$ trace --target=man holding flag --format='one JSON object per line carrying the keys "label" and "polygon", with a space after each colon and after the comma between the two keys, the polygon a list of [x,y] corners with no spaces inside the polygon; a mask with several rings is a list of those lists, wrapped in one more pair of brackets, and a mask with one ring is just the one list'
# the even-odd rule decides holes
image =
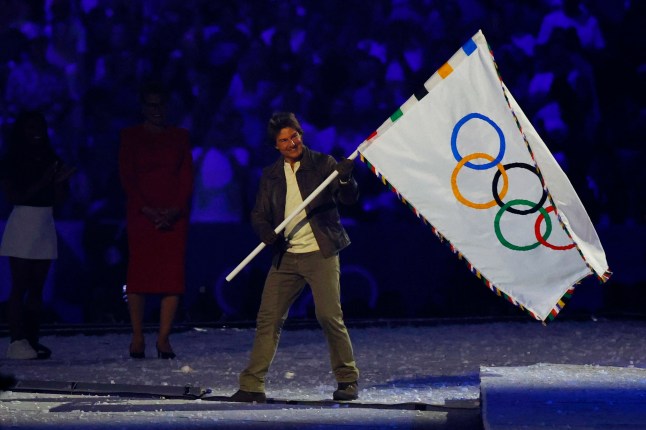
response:
{"label": "man holding flag", "polygon": [[[274,114],[267,125],[270,140],[280,154],[279,160],[264,168],[251,217],[252,226],[264,244],[273,245],[274,255],[265,283],[257,319],[256,333],[249,363],[240,376],[240,389],[229,399],[240,402],[265,402],[265,378],[275,354],[282,328],[291,306],[301,293],[306,284],[311,288],[315,306],[316,317],[323,330],[328,344],[331,366],[339,387],[333,394],[334,400],[354,400],[358,398],[358,383],[359,371],[356,366],[351,343],[343,318],[340,300],[340,273],[339,252],[351,243],[340,221],[337,203],[352,204],[358,200],[358,185],[352,176],[353,160],[345,159],[338,163],[330,156],[310,149],[304,145],[302,127],[293,113],[280,112]],[[339,175],[285,226],[285,235],[276,233],[277,228],[310,194],[336,170]]]}

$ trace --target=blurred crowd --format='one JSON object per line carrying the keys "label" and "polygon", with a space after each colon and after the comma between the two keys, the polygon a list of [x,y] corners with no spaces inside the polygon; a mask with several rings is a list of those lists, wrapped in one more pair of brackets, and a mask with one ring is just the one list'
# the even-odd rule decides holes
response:
{"label": "blurred crowd", "polygon": [[[503,80],[569,176],[595,223],[644,223],[645,170],[637,165],[644,152],[646,52],[639,42],[646,16],[644,0],[531,0],[520,2],[509,0],[324,0],[213,1],[209,0],[0,0],[0,124],[3,138],[19,110],[36,109],[47,114],[53,144],[61,157],[78,168],[67,203],[59,209],[58,219],[120,220],[124,215],[124,197],[117,176],[118,130],[141,120],[136,91],[143,80],[155,77],[171,89],[170,115],[174,123],[190,130],[196,171],[193,216],[195,222],[237,222],[246,221],[261,168],[277,156],[265,139],[265,123],[274,110],[292,110],[302,119],[307,145],[339,157],[349,154],[445,62],[469,38],[481,28],[492,49]],[[346,215],[359,219],[371,219],[388,214],[397,203],[388,190],[361,168],[356,169],[363,192],[362,205]],[[0,219],[9,213],[8,203],[0,199]]]}

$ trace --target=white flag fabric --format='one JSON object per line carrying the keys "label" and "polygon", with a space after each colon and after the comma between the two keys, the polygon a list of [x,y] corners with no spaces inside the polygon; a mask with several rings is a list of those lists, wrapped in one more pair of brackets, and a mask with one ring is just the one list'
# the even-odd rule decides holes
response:
{"label": "white flag fabric", "polygon": [[604,282],[610,275],[604,252],[594,227],[570,182],[499,77],[484,35],[479,31],[407,101],[359,147],[362,160],[443,240],[448,241],[452,249],[490,289],[539,320],[553,319],[580,280],[594,273]]}

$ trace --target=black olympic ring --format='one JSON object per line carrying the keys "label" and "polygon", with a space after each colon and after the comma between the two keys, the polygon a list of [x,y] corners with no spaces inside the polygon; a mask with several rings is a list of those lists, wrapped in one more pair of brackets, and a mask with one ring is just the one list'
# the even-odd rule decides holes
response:
{"label": "black olympic ring", "polygon": [[[507,211],[519,215],[525,215],[534,213],[538,211],[542,208],[547,198],[547,191],[542,187],[543,192],[540,201],[532,207],[526,210],[518,210],[508,206]],[[492,192],[495,200],[500,207],[503,207],[505,204],[498,195],[497,186],[501,174],[500,170],[497,170],[494,176],[492,184]],[[509,169],[518,167],[523,168],[532,172],[541,180],[537,170],[535,167],[526,163],[515,162],[503,165],[505,171]]]}

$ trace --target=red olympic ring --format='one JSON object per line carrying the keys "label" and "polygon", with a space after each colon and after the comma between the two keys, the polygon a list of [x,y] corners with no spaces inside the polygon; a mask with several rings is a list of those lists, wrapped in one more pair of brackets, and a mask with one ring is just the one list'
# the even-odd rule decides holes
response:
{"label": "red olympic ring", "polygon": [[[575,247],[574,242],[568,245],[562,246],[553,245],[547,242],[542,236],[540,230],[541,224],[544,218],[544,214],[540,213],[537,218],[534,229],[537,240],[543,245],[552,249],[557,250],[567,250]],[[554,206],[549,206],[545,209],[547,213],[554,211]]]}

